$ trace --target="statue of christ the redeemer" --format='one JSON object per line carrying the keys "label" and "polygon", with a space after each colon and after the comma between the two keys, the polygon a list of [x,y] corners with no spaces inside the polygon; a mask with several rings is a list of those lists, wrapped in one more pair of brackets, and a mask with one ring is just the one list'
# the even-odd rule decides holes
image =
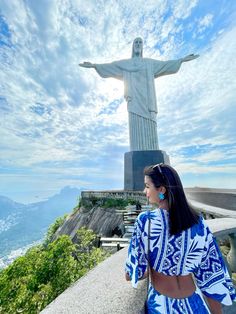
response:
{"label": "statue of christ the redeemer", "polygon": [[198,55],[191,54],[183,58],[177,60],[161,61],[148,58],[143,58],[143,41],[141,38],[137,38],[133,41],[132,54],[132,58],[123,60],[115,61],[111,63],[99,64],[93,64],[89,62],[85,62],[79,65],[88,68],[94,68],[101,77],[105,78],[112,77],[118,79],[123,80],[125,89],[124,96],[127,102],[129,117],[129,126],[130,148],[131,151],[159,150],[157,132],[157,110],[155,88],[154,80],[158,77],[178,72],[182,63],[185,62],[190,61],[198,57]]}

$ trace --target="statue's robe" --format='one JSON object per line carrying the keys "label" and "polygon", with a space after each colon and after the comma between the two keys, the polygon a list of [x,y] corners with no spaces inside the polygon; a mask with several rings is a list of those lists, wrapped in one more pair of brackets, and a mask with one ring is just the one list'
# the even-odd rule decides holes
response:
{"label": "statue's robe", "polygon": [[158,150],[157,121],[157,109],[155,88],[154,79],[161,76],[176,73],[179,69],[181,65],[181,60],[162,61],[139,57],[135,57],[125,60],[115,61],[111,63],[101,64],[95,64],[95,69],[100,76],[104,78],[112,77],[124,81],[124,96],[126,100],[129,114],[129,126],[130,148],[131,151],[151,150]]}

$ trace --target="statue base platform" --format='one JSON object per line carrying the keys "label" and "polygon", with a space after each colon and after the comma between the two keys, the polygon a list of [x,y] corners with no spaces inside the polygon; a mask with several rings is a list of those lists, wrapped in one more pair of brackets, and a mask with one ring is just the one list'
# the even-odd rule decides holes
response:
{"label": "statue base platform", "polygon": [[167,155],[165,151],[159,150],[150,150],[146,151],[133,151],[125,153],[124,158],[124,190],[138,191],[142,191],[144,188],[144,178],[143,171],[145,167],[149,165],[153,165],[159,163],[163,163],[170,164],[169,156]]}

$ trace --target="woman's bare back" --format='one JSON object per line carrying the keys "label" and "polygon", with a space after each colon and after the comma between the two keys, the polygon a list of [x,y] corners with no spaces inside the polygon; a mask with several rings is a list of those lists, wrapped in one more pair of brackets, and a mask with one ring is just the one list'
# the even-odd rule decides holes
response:
{"label": "woman's bare back", "polygon": [[191,274],[187,275],[177,276],[171,276],[156,272],[154,269],[151,269],[151,279],[153,287],[161,294],[172,298],[184,298],[188,297],[192,295],[196,289],[196,287],[194,283],[194,281]]}

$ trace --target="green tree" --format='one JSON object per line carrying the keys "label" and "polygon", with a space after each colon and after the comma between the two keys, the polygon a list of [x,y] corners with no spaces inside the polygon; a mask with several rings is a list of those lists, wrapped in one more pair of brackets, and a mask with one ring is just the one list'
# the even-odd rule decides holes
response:
{"label": "green tree", "polygon": [[100,249],[95,247],[94,243],[96,236],[92,231],[82,228],[77,232],[78,243],[74,245],[69,236],[63,235],[53,242],[49,243],[47,246],[43,245],[39,245],[32,248],[23,256],[18,258],[9,266],[0,272],[0,289],[1,293],[0,302],[0,313],[4,313],[12,314],[21,313],[31,314],[38,313],[57,296],[75,281],[96,265],[107,257],[107,253]]}
{"label": "green tree", "polygon": [[46,234],[44,242],[44,245],[48,245],[51,241],[52,243],[53,237],[55,233],[58,229],[63,224],[66,219],[68,215],[68,214],[63,215],[65,216],[59,217],[58,217],[52,225],[50,225]]}

